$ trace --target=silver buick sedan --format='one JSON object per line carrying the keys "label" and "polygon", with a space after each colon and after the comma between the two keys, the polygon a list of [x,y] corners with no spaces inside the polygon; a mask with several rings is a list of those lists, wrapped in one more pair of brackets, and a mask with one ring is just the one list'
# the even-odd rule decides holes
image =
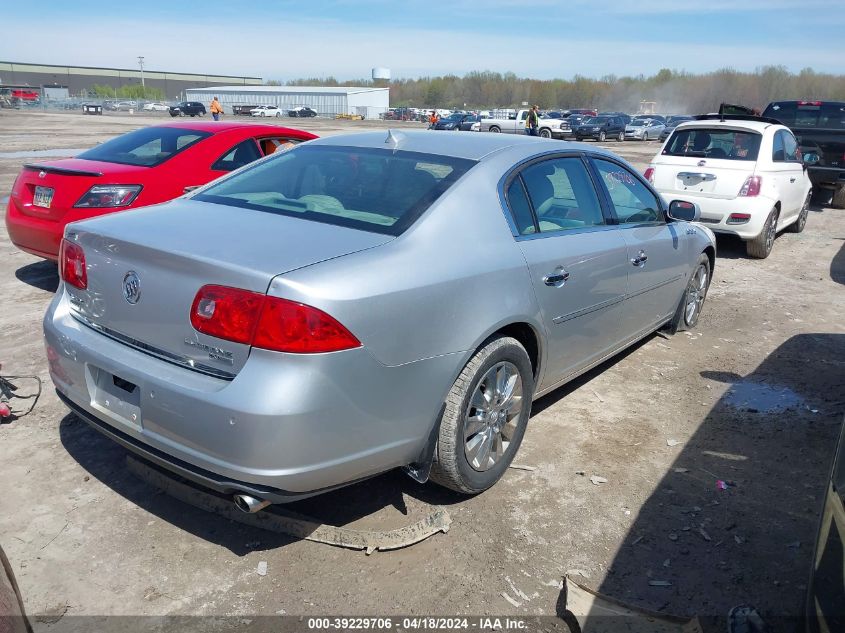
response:
{"label": "silver buick sedan", "polygon": [[594,146],[509,135],[449,135],[388,131],[320,138],[253,164],[172,202],[68,225],[60,252],[61,285],[43,321],[51,376],[62,399],[81,418],[143,458],[228,496],[245,512],[311,495],[400,467],[422,482],[428,478],[462,493],[479,493],[494,484],[513,460],[527,427],[532,402],[658,329],[680,330],[697,324],[713,272],[716,246],[712,232],[698,224],[698,207],[686,201],[665,202],[627,162]]}

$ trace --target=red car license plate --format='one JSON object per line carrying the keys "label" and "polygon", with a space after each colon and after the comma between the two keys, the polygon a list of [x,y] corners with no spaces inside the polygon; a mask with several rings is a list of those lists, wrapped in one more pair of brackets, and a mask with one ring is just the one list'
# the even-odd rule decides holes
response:
{"label": "red car license plate", "polygon": [[33,205],[44,208],[50,208],[54,192],[54,188],[40,186],[36,186],[35,189],[33,201]]}

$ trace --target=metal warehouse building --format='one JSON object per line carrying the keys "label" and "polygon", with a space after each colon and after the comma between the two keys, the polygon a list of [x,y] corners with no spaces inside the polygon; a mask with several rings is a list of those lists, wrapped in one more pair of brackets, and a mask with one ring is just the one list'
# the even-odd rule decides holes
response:
{"label": "metal warehouse building", "polygon": [[195,88],[185,90],[187,100],[209,103],[214,96],[218,97],[225,111],[231,112],[234,105],[274,105],[286,110],[299,106],[310,107],[322,116],[334,116],[340,114],[357,114],[369,119],[377,118],[389,109],[389,88],[371,87],[320,87],[298,86],[238,86]]}
{"label": "metal warehouse building", "polygon": [[[118,88],[125,85],[139,85],[141,81],[141,69],[127,69],[36,64],[0,61],[0,84],[37,87],[46,86],[59,86],[66,87],[70,94],[77,95],[83,90],[90,91],[95,84]],[[235,84],[255,85],[263,83],[260,77],[225,76],[191,73],[180,73],[144,70],[143,74],[146,87],[160,88],[169,99],[180,98],[184,89],[198,84],[207,85],[221,84],[231,86]]]}

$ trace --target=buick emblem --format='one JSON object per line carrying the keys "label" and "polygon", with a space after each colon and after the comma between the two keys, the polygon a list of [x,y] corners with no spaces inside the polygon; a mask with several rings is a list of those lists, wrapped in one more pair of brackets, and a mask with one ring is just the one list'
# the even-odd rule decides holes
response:
{"label": "buick emblem", "polygon": [[137,304],[140,299],[141,292],[140,287],[140,280],[137,274],[133,271],[128,271],[124,277],[123,282],[123,295],[126,301],[130,304]]}
{"label": "buick emblem", "polygon": [[47,174],[46,171],[42,171],[44,170],[40,171],[38,175],[40,179],[41,179],[45,178]]}

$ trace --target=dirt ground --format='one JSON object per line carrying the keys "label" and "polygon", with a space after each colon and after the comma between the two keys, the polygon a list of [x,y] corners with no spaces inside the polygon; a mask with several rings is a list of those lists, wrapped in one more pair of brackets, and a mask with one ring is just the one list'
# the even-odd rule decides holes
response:
{"label": "dirt ground", "polygon": [[[333,525],[376,531],[409,525],[442,505],[452,517],[451,530],[406,549],[369,555],[239,525],[166,496],[126,471],[125,451],[71,415],[55,396],[48,377],[39,323],[58,283],[54,266],[15,249],[0,227],[0,361],[3,375],[36,374],[45,382],[36,410],[0,428],[0,542],[13,564],[29,614],[41,616],[35,630],[77,630],[80,615],[209,615],[438,614],[555,615],[559,608],[559,581],[569,570],[585,585],[630,604],[677,615],[724,616],[733,605],[751,602],[782,631],[801,610],[817,519],[836,434],[845,409],[845,287],[845,212],[815,207],[802,234],[781,234],[768,260],[749,260],[740,241],[720,238],[714,281],[697,329],[674,336],[655,335],[575,382],[538,401],[516,462],[534,470],[512,469],[491,491],[464,499],[432,485],[418,485],[398,471],[294,506],[297,511]],[[6,196],[25,158],[3,158],[3,152],[83,148],[152,121],[153,116],[49,114],[2,111],[0,115],[0,199]],[[325,135],[383,126],[384,122],[284,121]],[[658,143],[607,144],[643,170]],[[260,562],[267,562],[266,576],[256,573]],[[593,485],[591,474],[608,482]]]}

